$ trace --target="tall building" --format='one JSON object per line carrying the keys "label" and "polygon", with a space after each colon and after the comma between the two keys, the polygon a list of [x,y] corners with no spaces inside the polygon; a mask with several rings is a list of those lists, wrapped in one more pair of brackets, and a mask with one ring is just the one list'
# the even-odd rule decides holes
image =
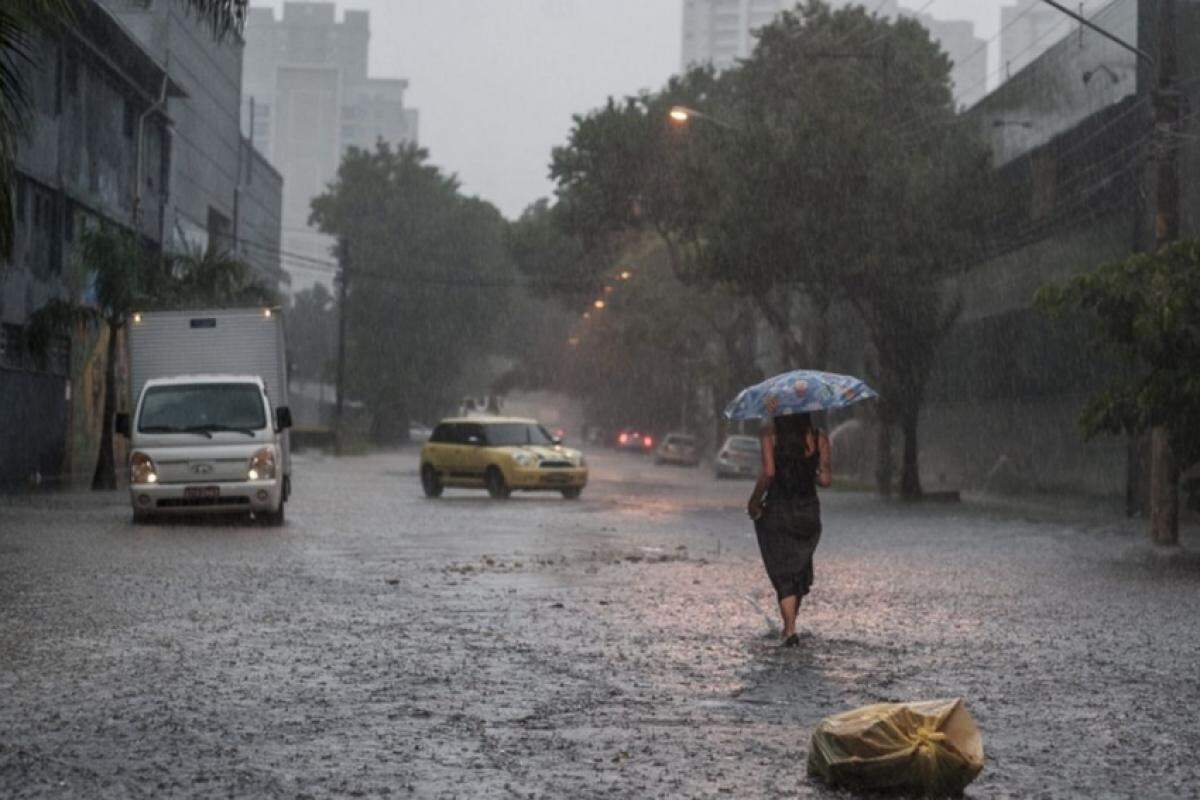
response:
{"label": "tall building", "polygon": [[[797,7],[797,0],[684,0],[683,14],[682,64],[685,69],[694,65],[710,63],[720,70],[734,66],[738,59],[748,58],[752,53],[755,45],[754,31],[770,23],[780,12]],[[851,5],[862,5],[872,13],[891,18],[895,17],[899,11],[897,0],[832,0],[830,4],[836,8]]]}
{"label": "tall building", "polygon": [[771,22],[780,11],[792,5],[786,0],[684,0],[683,21],[682,63],[685,69],[691,66],[710,63],[720,70],[734,66],[738,59],[746,58],[752,53],[754,45],[753,31]]}
{"label": "tall building", "polygon": [[[333,241],[308,226],[311,200],[322,193],[335,176],[343,153],[350,147],[372,148],[380,138],[394,145],[418,141],[418,113],[404,105],[406,80],[371,78],[368,71],[369,12],[345,10],[339,23],[334,2],[284,2],[281,19],[269,8],[250,8],[245,29],[246,50],[244,63],[242,121],[256,146],[263,151],[284,176],[283,251],[311,259],[330,261]],[[285,256],[286,265],[293,278],[293,290],[331,279],[330,274],[299,258]]]}
{"label": "tall building", "polygon": [[[726,69],[752,54],[755,44],[754,31],[770,23],[781,11],[796,7],[796,0],[684,0],[683,21],[682,62],[684,67],[711,62],[717,69]],[[957,102],[966,105],[986,92],[987,54],[985,42],[975,36],[973,23],[965,21],[944,21],[925,14],[915,16],[947,52],[954,63],[952,77]],[[892,19],[906,12],[896,0],[831,0],[834,9],[859,4],[872,14]]]}

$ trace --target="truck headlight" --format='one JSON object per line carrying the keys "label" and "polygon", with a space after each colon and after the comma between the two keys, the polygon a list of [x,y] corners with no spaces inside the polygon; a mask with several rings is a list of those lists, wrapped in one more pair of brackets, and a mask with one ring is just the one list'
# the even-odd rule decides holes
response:
{"label": "truck headlight", "polygon": [[250,481],[275,479],[276,471],[276,461],[273,449],[264,447],[258,450],[251,458],[248,465],[247,477]]}
{"label": "truck headlight", "polygon": [[524,452],[518,452],[513,455],[514,462],[520,466],[526,468],[533,466],[537,463],[537,457],[531,454]]}
{"label": "truck headlight", "polygon": [[130,455],[130,484],[152,484],[157,483],[156,467],[151,458],[143,452],[135,451]]}

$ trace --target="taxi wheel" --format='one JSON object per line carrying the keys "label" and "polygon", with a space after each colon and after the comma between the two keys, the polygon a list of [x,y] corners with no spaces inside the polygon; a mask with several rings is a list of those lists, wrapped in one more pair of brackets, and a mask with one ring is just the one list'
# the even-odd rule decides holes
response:
{"label": "taxi wheel", "polygon": [[440,479],[431,464],[424,464],[421,470],[421,481],[423,490],[426,497],[432,498],[436,498],[441,496],[443,492],[443,486]]}
{"label": "taxi wheel", "polygon": [[488,493],[492,498],[499,499],[505,499],[510,496],[511,490],[506,483],[503,475],[499,468],[493,466],[488,468],[485,477],[485,482]]}
{"label": "taxi wheel", "polygon": [[571,488],[563,489],[561,493],[564,498],[570,500],[578,499],[581,495],[582,489],[578,487],[573,487]]}

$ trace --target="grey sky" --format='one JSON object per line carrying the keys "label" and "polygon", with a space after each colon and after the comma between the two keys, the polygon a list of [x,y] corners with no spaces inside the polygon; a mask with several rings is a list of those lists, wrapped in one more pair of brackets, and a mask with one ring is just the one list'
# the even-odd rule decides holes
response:
{"label": "grey sky", "polygon": [[[368,9],[372,15],[371,67],[375,76],[410,78],[409,104],[419,109],[421,142],[437,165],[459,175],[465,190],[494,203],[511,218],[536,198],[552,193],[546,172],[551,148],[564,141],[571,124],[571,115],[601,105],[608,95],[623,95],[659,87],[680,65],[682,0],[338,0],[338,9]],[[977,23],[976,35],[986,39],[997,33],[1001,0],[935,0],[926,12],[940,18],[967,18]],[[916,10],[925,0],[902,0],[901,5]],[[283,6],[281,0],[267,3],[257,0],[257,4]],[[999,58],[992,54],[989,72]]]}

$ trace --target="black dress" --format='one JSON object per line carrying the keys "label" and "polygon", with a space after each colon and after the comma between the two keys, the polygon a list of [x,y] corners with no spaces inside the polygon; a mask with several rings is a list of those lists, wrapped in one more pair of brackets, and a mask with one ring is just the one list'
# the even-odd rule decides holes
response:
{"label": "black dress", "polygon": [[813,581],[813,555],[821,535],[820,507],[816,489],[816,475],[819,464],[819,449],[814,447],[812,454],[805,455],[806,437],[800,436],[790,440],[777,434],[775,446],[775,476],[766,494],[764,513],[755,523],[755,530],[766,570],[779,599],[790,596],[802,597],[808,593]]}

